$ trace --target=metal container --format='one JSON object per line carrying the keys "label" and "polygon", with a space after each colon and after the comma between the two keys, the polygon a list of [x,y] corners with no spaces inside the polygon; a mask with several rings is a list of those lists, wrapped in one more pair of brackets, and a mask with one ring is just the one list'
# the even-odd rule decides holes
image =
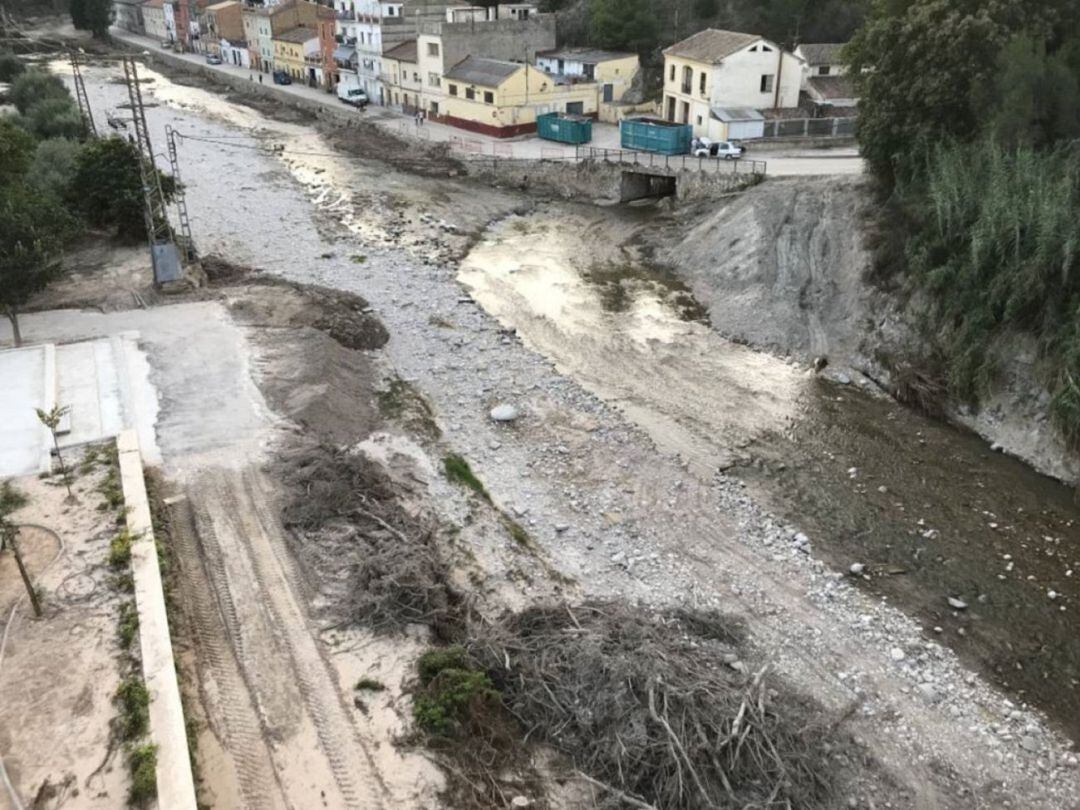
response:
{"label": "metal container", "polygon": [[540,138],[553,141],[575,145],[589,143],[592,138],[592,119],[585,116],[565,114],[554,112],[541,115],[537,117],[537,133]]}
{"label": "metal container", "polygon": [[643,117],[623,119],[620,124],[621,148],[671,155],[685,154],[689,152],[692,135],[692,127],[688,124],[678,124],[655,118]]}

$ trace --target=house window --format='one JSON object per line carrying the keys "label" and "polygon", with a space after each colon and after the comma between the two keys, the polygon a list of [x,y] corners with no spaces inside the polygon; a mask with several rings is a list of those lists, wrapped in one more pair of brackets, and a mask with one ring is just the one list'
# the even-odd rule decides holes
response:
{"label": "house window", "polygon": [[489,91],[484,91],[484,103],[489,104],[494,104],[494,96],[493,92]]}
{"label": "house window", "polygon": [[439,74],[433,72],[429,72],[428,79],[428,85],[435,87],[439,87],[441,83],[441,78]]}
{"label": "house window", "polygon": [[703,97],[706,93],[706,88],[707,76],[706,72],[702,71],[699,78],[699,92]]}
{"label": "house window", "polygon": [[413,74],[413,81],[418,84],[420,83],[420,77],[418,72],[414,71]]}
{"label": "house window", "polygon": [[439,44],[434,42],[427,43],[427,52],[429,56],[435,57],[439,57]]}
{"label": "house window", "polygon": [[465,98],[468,100],[475,100],[475,92],[473,88],[466,88],[465,93]]}
{"label": "house window", "polygon": [[772,48],[769,47],[765,45],[762,45],[761,48],[762,52],[772,52]]}
{"label": "house window", "polygon": [[688,66],[683,67],[682,92],[689,95],[692,91],[692,83],[693,69]]}
{"label": "house window", "polygon": [[703,120],[702,116],[698,115],[696,118],[696,123],[699,127],[703,124]]}
{"label": "house window", "polygon": [[831,66],[826,65],[819,67],[818,75],[825,76],[829,75],[831,70]]}
{"label": "house window", "polygon": [[670,68],[669,81],[674,83],[676,76],[676,67],[673,63]]}
{"label": "house window", "polygon": [[454,84],[449,84],[448,89],[449,95],[454,96],[458,96],[458,87]]}
{"label": "house window", "polygon": [[760,92],[765,93],[773,92],[774,86],[774,74],[765,74],[761,76],[760,85]]}

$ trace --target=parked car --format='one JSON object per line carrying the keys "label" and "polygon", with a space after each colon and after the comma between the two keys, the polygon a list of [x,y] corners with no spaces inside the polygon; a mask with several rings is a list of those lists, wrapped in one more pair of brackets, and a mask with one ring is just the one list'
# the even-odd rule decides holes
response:
{"label": "parked car", "polygon": [[222,60],[220,56],[216,54],[207,54],[205,60],[207,64],[214,65],[222,65]]}
{"label": "parked car", "polygon": [[292,84],[292,79],[286,71],[275,71],[273,74],[273,80],[275,84],[282,85],[288,85]]}
{"label": "parked car", "polygon": [[691,145],[691,154],[697,157],[708,157],[721,158],[727,160],[739,159],[746,149],[742,145],[732,141],[720,141],[714,142],[707,138],[702,137],[694,140]]}
{"label": "parked car", "polygon": [[355,106],[362,110],[368,105],[369,99],[366,93],[363,89],[356,87],[350,87],[339,84],[337,90],[337,96],[343,103]]}
{"label": "parked car", "polygon": [[164,49],[172,49],[173,45],[172,40],[164,40],[160,42],[160,47]]}

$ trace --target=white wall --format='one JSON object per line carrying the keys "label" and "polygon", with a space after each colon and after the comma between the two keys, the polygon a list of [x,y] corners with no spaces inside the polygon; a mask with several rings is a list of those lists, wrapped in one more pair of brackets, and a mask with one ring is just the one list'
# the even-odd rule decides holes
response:
{"label": "white wall", "polygon": [[[722,63],[714,67],[710,79],[710,100],[713,106],[749,107],[757,109],[773,108],[776,97],[776,83],[780,84],[779,107],[794,107],[798,105],[799,93],[803,78],[802,62],[791,54],[780,51],[776,45],[760,41],[748,48],[724,59]],[[761,91],[762,76],[772,76],[772,89]]]}

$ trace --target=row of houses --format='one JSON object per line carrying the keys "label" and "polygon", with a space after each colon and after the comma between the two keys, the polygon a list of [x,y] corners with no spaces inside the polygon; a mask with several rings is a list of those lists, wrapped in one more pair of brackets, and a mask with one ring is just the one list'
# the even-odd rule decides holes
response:
{"label": "row of houses", "polygon": [[663,96],[659,113],[667,121],[691,125],[695,136],[721,140],[762,137],[766,119],[796,116],[854,116],[858,100],[841,58],[843,44],[801,44],[791,52],[759,35],[707,28],[665,49]]}

